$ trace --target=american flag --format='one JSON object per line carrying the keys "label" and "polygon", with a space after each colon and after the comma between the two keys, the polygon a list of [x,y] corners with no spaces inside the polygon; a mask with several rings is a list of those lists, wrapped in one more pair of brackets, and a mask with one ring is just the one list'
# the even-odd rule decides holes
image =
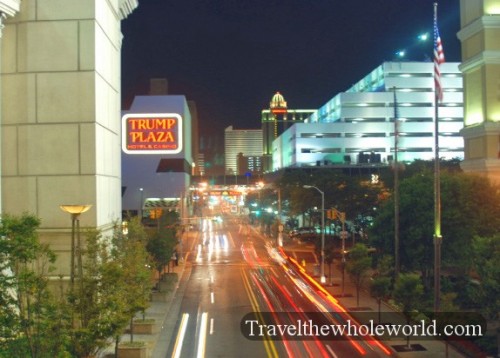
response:
{"label": "american flag", "polygon": [[440,65],[445,62],[444,53],[440,36],[437,24],[437,5],[434,8],[434,72],[435,90],[436,96],[439,101],[443,101],[443,90],[441,82],[441,78]]}

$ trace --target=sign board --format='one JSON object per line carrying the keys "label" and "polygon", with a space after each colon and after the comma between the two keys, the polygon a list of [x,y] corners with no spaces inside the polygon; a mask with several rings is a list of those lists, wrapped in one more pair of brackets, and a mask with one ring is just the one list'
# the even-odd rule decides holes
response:
{"label": "sign board", "polygon": [[128,154],[176,154],[182,151],[182,118],[179,114],[173,113],[165,113],[137,114],[135,113],[122,116],[122,150]]}

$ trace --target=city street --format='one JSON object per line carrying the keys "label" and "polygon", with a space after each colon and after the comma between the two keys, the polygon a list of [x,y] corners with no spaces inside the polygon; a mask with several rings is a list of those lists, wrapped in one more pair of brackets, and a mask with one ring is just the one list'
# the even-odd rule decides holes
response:
{"label": "city street", "polygon": [[[188,281],[177,312],[172,312],[168,320],[176,322],[171,338],[160,339],[156,347],[156,352],[164,351],[171,357],[206,357],[321,356],[327,357],[384,356],[391,354],[379,342],[334,338],[320,338],[316,336],[283,338],[270,332],[267,337],[260,329],[256,322],[272,325],[277,324],[285,325],[300,322],[313,322],[319,325],[345,322],[346,314],[323,294],[306,282],[278,252],[252,227],[233,217],[220,222],[212,219],[204,219],[197,237],[188,243],[187,260],[184,275]],[[241,321],[248,322],[244,331],[248,334],[253,327],[254,338],[248,339],[242,332]],[[335,312],[326,315],[320,312]]]}

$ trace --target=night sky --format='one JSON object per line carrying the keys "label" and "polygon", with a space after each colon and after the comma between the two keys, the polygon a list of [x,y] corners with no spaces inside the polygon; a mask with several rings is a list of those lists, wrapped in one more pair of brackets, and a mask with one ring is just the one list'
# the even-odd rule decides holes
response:
{"label": "night sky", "polygon": [[[201,135],[223,137],[223,129],[231,124],[237,129],[260,128],[260,111],[269,107],[269,102],[275,91],[281,91],[288,103],[289,108],[317,109],[338,93],[345,90],[385,61],[395,60],[395,52],[405,47],[407,51],[406,60],[431,60],[432,53],[433,0],[183,0],[139,0],[139,6],[122,24],[123,39],[122,56],[122,83],[123,109],[127,109],[134,95],[148,94],[149,78],[168,78],[170,94],[182,94],[197,103]],[[440,0],[438,8],[438,22],[447,61],[460,61],[460,44],[456,35],[459,29],[459,0]],[[426,31],[431,38],[424,44],[418,42],[417,35]]]}

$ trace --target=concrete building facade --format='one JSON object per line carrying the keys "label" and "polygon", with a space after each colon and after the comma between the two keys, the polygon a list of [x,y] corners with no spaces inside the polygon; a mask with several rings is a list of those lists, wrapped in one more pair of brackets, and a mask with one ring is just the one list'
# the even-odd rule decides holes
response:
{"label": "concrete building facade", "polygon": [[457,33],[462,45],[462,62],[459,69],[463,72],[464,84],[464,127],[462,133],[464,140],[464,160],[461,165],[464,171],[486,176],[500,184],[500,24],[500,0],[460,0],[461,16],[461,30]]}
{"label": "concrete building facade", "polygon": [[138,5],[138,0],[40,0],[6,1],[0,0],[0,3],[18,4],[19,12],[6,20],[2,35],[1,62],[1,97],[2,211],[9,214],[33,213],[41,219],[40,239],[47,242],[58,255],[58,269],[54,275],[69,273],[71,225],[70,215],[59,208],[64,204],[91,204],[91,209],[81,216],[81,225],[95,227],[106,233],[112,229],[115,220],[119,220],[121,215],[120,106],[120,63],[122,36],[120,24]]}
{"label": "concrete building facade", "polygon": [[258,129],[234,129],[232,125],[225,129],[224,136],[224,142],[225,170],[225,174],[232,175],[238,175],[238,156],[241,152],[245,156],[262,156],[262,147],[263,143],[262,134],[262,130]]}
{"label": "concrete building facade", "polygon": [[[147,214],[148,210],[155,208],[159,209],[166,208],[175,210],[179,209],[179,204],[188,191],[192,172],[193,157],[192,134],[192,124],[189,104],[185,97],[180,95],[159,95],[155,96],[136,96],[129,111],[123,113],[141,118],[144,114],[149,114],[153,118],[171,117],[163,114],[171,114],[177,117],[180,123],[175,124],[180,128],[179,138],[175,133],[173,139],[176,144],[180,144],[180,148],[169,153],[153,150],[143,153],[139,151],[122,152],[122,181],[123,189],[122,208],[124,212]],[[127,140],[127,132],[124,128],[122,144]]]}
{"label": "concrete building facade", "polygon": [[[388,163],[395,158],[396,147],[399,161],[412,161],[416,159],[430,160],[434,158],[434,101],[433,62],[385,62],[345,92],[338,94],[308,118],[305,123],[296,123],[273,142],[273,170],[290,167],[342,164]],[[443,85],[445,93],[443,102],[439,106],[439,137],[440,157],[448,159],[463,158],[463,140],[459,132],[463,128],[462,79],[457,63],[444,63],[441,68]],[[397,148],[395,140],[397,136]]]}
{"label": "concrete building facade", "polygon": [[272,171],[273,167],[273,141],[289,128],[296,123],[302,123],[317,110],[313,109],[296,109],[288,108],[288,104],[284,97],[280,92],[276,92],[271,99],[268,108],[261,111],[262,142],[263,170],[266,172]]}

